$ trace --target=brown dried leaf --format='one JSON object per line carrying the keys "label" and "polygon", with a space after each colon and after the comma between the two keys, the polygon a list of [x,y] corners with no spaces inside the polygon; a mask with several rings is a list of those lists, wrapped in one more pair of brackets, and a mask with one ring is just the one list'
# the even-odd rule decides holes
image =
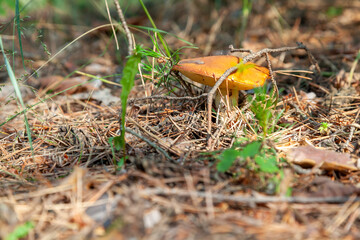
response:
{"label": "brown dried leaf", "polygon": [[312,146],[308,145],[309,146],[301,146],[297,148],[293,149],[287,153],[287,157],[288,157],[290,161],[301,166],[306,167],[312,167],[316,165],[321,169],[330,170],[337,170],[341,171],[352,170],[358,170],[353,162],[350,157],[350,154],[344,153],[340,153],[330,150],[318,149]]}
{"label": "brown dried leaf", "polygon": [[359,189],[354,186],[350,185],[346,185],[340,182],[336,182],[331,180],[329,177],[319,176],[317,177],[316,177],[308,184],[303,188],[298,191],[295,190],[293,193],[293,196],[310,197],[345,197],[350,196],[355,193],[357,194],[359,193]]}
{"label": "brown dried leaf", "polygon": [[[56,92],[62,91],[69,88],[72,88],[67,91],[66,90],[66,94],[73,94],[77,92],[81,92],[97,90],[97,87],[90,83],[85,83],[89,78],[84,76],[76,77],[65,79],[61,76],[53,75],[54,76],[49,76],[39,79],[41,89],[42,88],[48,88],[49,90],[53,90]],[[77,86],[75,86],[82,83],[84,83],[83,85]]]}

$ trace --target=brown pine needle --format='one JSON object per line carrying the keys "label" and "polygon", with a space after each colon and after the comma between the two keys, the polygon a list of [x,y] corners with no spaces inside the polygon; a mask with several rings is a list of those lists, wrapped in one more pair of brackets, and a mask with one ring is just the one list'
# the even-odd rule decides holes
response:
{"label": "brown pine needle", "polygon": [[296,74],[292,74],[293,72],[300,73],[304,73],[313,74],[313,72],[312,71],[304,70],[279,70],[275,71],[276,73],[284,75],[289,76],[297,77],[309,80],[313,80],[311,78]]}

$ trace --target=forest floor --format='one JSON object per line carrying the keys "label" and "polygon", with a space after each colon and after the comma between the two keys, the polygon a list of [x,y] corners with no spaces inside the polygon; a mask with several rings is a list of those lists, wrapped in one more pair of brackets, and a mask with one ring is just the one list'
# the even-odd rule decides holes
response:
{"label": "forest floor", "polygon": [[[27,71],[23,69],[19,48],[16,52],[13,71],[19,80],[21,94],[28,109],[26,114],[31,131],[30,144],[21,105],[18,103],[4,65],[0,71],[0,235],[2,239],[92,239],[360,239],[360,172],[359,168],[360,150],[360,39],[360,1],[280,1],[270,4],[265,1],[254,1],[249,17],[245,19],[240,3],[231,1],[227,3],[199,1],[177,1],[161,4],[156,1],[148,8],[158,28],[172,34],[162,34],[170,49],[176,50],[186,45],[185,39],[199,49],[185,48],[181,50],[180,59],[212,55],[227,54],[229,44],[257,51],[266,48],[276,48],[304,43],[317,61],[322,72],[317,72],[305,51],[299,50],[270,55],[273,71],[288,70],[308,70],[314,74],[295,73],[308,78],[276,74],[275,79],[280,92],[278,101],[272,106],[266,105],[266,100],[272,98],[269,92],[264,102],[254,97],[254,91],[248,91],[246,99],[236,109],[212,109],[211,132],[209,137],[206,98],[180,99],[166,97],[198,96],[210,89],[178,80],[162,60],[149,58],[149,65],[158,71],[137,73],[134,87],[130,93],[126,117],[126,158],[122,152],[112,148],[108,138],[120,135],[119,115],[121,110],[119,82],[126,58],[128,46],[124,34],[119,34],[119,39],[113,39],[110,25],[92,31],[57,53],[64,46],[85,32],[108,22],[94,20],[90,26],[50,24],[45,18],[54,13],[41,11],[30,20],[24,20],[25,31],[22,45]],[[125,15],[137,44],[152,50],[151,30],[135,28],[137,26],[151,26],[142,9],[135,10],[129,5]],[[11,26],[3,36],[5,49],[11,49],[14,40]],[[270,115],[263,125],[255,107],[263,107]],[[260,57],[254,63],[267,67],[266,60]],[[164,98],[138,99],[156,95]],[[116,50],[116,41],[120,42],[120,50]],[[108,76],[109,84],[101,80]],[[240,24],[248,20],[243,29]],[[117,19],[116,10],[112,16]]]}

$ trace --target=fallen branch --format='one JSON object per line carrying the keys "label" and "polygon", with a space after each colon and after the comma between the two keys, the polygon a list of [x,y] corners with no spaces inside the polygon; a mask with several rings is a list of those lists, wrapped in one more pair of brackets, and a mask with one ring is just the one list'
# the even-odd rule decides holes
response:
{"label": "fallen branch", "polygon": [[203,93],[203,94],[193,97],[186,96],[182,97],[166,96],[160,95],[156,95],[147,97],[139,98],[128,99],[128,103],[132,103],[138,101],[148,100],[157,99],[174,100],[198,100],[198,99],[207,97],[208,95],[207,93]]}
{"label": "fallen branch", "polygon": [[[211,196],[213,200],[222,201],[228,201],[249,204],[274,203],[344,203],[351,199],[354,201],[360,201],[360,197],[353,198],[350,196],[344,196],[322,197],[297,197],[269,196],[241,196],[227,195],[212,193]],[[210,193],[196,191],[192,191],[177,189],[151,188],[146,188],[148,189],[141,190],[140,194],[147,196],[156,195],[173,195],[189,197],[196,196],[196,197],[205,198],[209,197],[209,194]]]}

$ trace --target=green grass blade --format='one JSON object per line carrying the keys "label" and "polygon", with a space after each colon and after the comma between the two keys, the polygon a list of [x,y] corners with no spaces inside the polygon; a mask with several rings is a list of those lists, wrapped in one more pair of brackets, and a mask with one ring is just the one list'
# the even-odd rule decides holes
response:
{"label": "green grass blade", "polygon": [[131,25],[129,24],[128,26],[132,28],[137,29],[143,30],[157,32],[155,33],[160,33],[164,34],[169,35],[176,38],[181,41],[191,46],[194,46],[194,44],[172,33],[164,31],[165,30],[161,30],[156,28],[143,26]]}
{"label": "green grass blade", "polygon": [[120,138],[116,137],[114,139],[114,145],[118,151],[122,148],[125,152],[125,119],[127,103],[128,96],[131,90],[134,85],[134,80],[136,75],[138,71],[138,65],[141,61],[142,56],[139,52],[140,47],[136,45],[136,48],[133,54],[128,59],[126,63],[125,67],[123,71],[123,76],[120,82],[122,86],[122,90],[120,98],[121,98],[122,111],[121,114],[121,133]]}
{"label": "green grass blade", "polygon": [[[159,32],[158,36],[168,57],[171,57],[171,53],[168,46],[163,37]],[[157,28],[150,14],[147,9],[142,0],[139,0],[140,3],[145,12],[145,13],[147,16],[153,27],[153,28],[157,29]]]}
{"label": "green grass blade", "polygon": [[21,35],[20,18],[19,4],[19,0],[16,0],[15,8],[16,14],[16,21],[18,36],[18,38],[20,50],[22,61],[23,66],[26,71],[24,60],[23,50],[22,46]]}
{"label": "green grass blade", "polygon": [[1,35],[0,38],[0,45],[4,60],[11,82],[14,87],[15,92],[18,99],[23,109],[24,115],[25,124],[28,138],[30,146],[30,148],[32,151],[33,153],[33,147],[32,142],[31,131],[28,120],[26,114],[26,107],[23,101],[19,86],[13,71],[8,60],[4,50]]}

